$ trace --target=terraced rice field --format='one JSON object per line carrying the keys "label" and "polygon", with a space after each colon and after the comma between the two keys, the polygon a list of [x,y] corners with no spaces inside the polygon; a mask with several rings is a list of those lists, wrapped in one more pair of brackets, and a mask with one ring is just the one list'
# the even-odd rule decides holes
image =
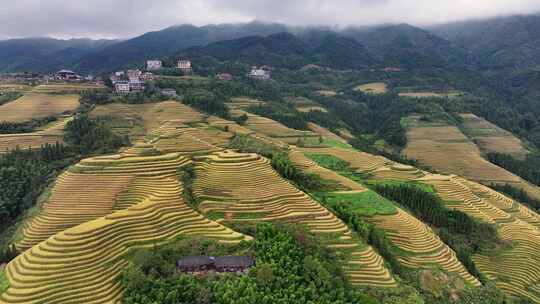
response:
{"label": "terraced rice field", "polygon": [[431,167],[438,171],[451,174],[457,174],[476,181],[485,182],[517,183],[521,180],[516,176],[482,158],[481,153],[477,146],[473,143],[455,126],[446,125],[444,126],[417,126],[407,129],[407,136],[408,142],[404,154],[409,158],[418,160],[422,165],[426,165]]}
{"label": "terraced rice field", "polygon": [[26,92],[32,90],[32,87],[25,84],[9,83],[4,83],[0,84],[0,92]]}
{"label": "terraced rice field", "polygon": [[323,179],[331,182],[339,187],[339,190],[363,191],[367,189],[361,185],[333,171],[320,166],[306,156],[300,150],[294,149],[289,154],[291,160],[294,164],[296,166],[306,173],[315,174],[319,176]]}
{"label": "terraced rice field", "polygon": [[398,95],[402,97],[421,98],[447,98],[456,97],[462,94],[461,92],[450,92],[446,93],[428,92],[403,92],[398,94]]}
{"label": "terraced rice field", "polygon": [[[143,181],[134,182],[132,195],[139,195],[139,202],[128,208],[71,228],[57,234],[28,250],[7,265],[6,272],[11,287],[0,296],[0,303],[118,303],[122,297],[121,272],[127,263],[122,257],[131,249],[141,247],[148,247],[174,238],[181,235],[196,235],[221,241],[236,243],[248,238],[207,219],[192,210],[182,201],[182,186],[176,177],[167,174],[159,175],[160,169],[147,168],[148,174]],[[117,173],[107,172],[111,175]]]}
{"label": "terraced rice field", "polygon": [[432,184],[440,196],[445,200],[448,207],[454,208],[462,211],[479,220],[497,225],[500,238],[511,243],[511,247],[500,252],[495,252],[489,255],[476,255],[474,259],[478,269],[490,279],[494,281],[497,286],[509,294],[522,296],[530,299],[535,302],[540,302],[540,295],[538,285],[540,278],[540,235],[540,217],[535,212],[508,198],[479,184],[468,181],[456,176],[432,176],[426,178],[425,182]]}
{"label": "terraced rice field", "polygon": [[230,110],[244,109],[248,108],[252,106],[258,106],[263,105],[266,103],[263,101],[247,97],[237,97],[235,98],[231,98],[230,102],[227,102],[226,105]]}
{"label": "terraced rice field", "polygon": [[[118,133],[131,135],[132,141],[137,142],[143,142],[146,140],[145,136],[152,133],[159,134],[164,133],[158,130],[165,129],[172,130],[183,125],[188,124],[203,122],[207,119],[207,115],[200,113],[192,108],[175,101],[163,101],[165,102],[136,105],[120,104],[120,103],[97,106],[90,114],[91,117],[108,116],[120,121],[124,121],[127,127],[123,127],[113,130]],[[142,130],[132,130],[139,127]]]}
{"label": "terraced rice field", "polygon": [[[353,191],[340,191],[335,193],[343,203],[355,204],[359,210],[365,210],[359,214],[378,228],[385,230],[387,235],[392,243],[403,253],[399,255],[398,260],[403,266],[415,269],[441,268],[450,273],[455,273],[471,285],[479,286],[480,282],[468,272],[458,259],[454,251],[441,241],[439,237],[425,224],[401,209],[388,203],[389,208],[383,208],[382,203],[371,203],[369,197],[358,198],[358,191],[367,191],[361,184],[344,177],[330,170],[323,168],[311,161],[299,151],[295,150],[291,152],[290,156],[295,165],[305,172],[319,174],[321,178],[339,183]],[[354,201],[361,198],[362,202]],[[331,197],[326,199],[332,201]],[[374,208],[378,212],[373,212]],[[390,208],[392,211],[385,210]]]}
{"label": "terraced rice field", "polygon": [[176,175],[178,167],[186,164],[189,160],[175,153],[151,156],[138,156],[151,154],[148,147],[134,148],[119,155],[108,156],[85,159],[62,174],[57,180],[52,190],[51,196],[44,205],[39,215],[29,221],[23,231],[23,239],[16,245],[20,251],[25,250],[64,230],[111,213],[115,208],[117,196],[123,191],[137,178],[157,176],[158,180],[164,177],[168,178]]}
{"label": "terraced rice field", "polygon": [[[488,255],[478,255],[474,258],[480,271],[495,282],[497,286],[509,294],[524,296],[536,302],[540,301],[538,282],[540,281],[540,251],[540,216],[524,206],[482,185],[454,175],[450,176],[444,175],[426,174],[413,179],[433,186],[440,197],[444,200],[447,207],[462,211],[479,220],[496,225],[502,239],[512,243],[511,248],[499,253],[495,252]],[[429,228],[401,210],[395,215],[376,216],[372,219],[377,226],[389,232],[389,236],[393,243],[411,255],[400,256],[399,260],[410,267],[422,267],[420,263],[430,264],[434,262],[461,276],[471,284],[478,285],[477,281],[469,275],[455,259],[455,254],[448,248],[440,247],[440,250],[429,253],[430,249],[436,248],[440,241],[432,234],[427,233],[420,237],[419,231]],[[310,153],[326,153],[343,159],[359,172],[371,172],[372,177],[382,180],[394,180],[395,176],[381,176],[379,172],[390,168],[404,169],[408,166],[401,167],[397,164],[387,163],[375,156],[362,156],[361,152],[331,148],[302,148],[302,151]],[[424,254],[415,254],[414,248],[425,248]],[[432,240],[423,244],[424,240]],[[368,166],[366,160],[371,160]]]}
{"label": "terraced rice field", "polygon": [[299,148],[302,152],[306,153],[317,154],[325,154],[334,156],[345,161],[349,164],[350,168],[360,173],[368,173],[385,167],[394,163],[383,157],[370,154],[350,149],[345,149],[333,147],[329,148]]}
{"label": "terraced rice field", "polygon": [[253,131],[241,126],[235,122],[227,120],[215,116],[212,116],[208,117],[207,122],[211,127],[213,127],[235,134],[239,134],[246,135],[254,133]]}
{"label": "terraced rice field", "polygon": [[0,153],[15,149],[18,147],[21,149],[38,148],[45,144],[54,144],[58,142],[63,143],[63,130],[66,123],[73,118],[61,118],[60,120],[52,123],[41,130],[33,133],[13,134],[0,134]]}
{"label": "terraced rice field", "polygon": [[394,245],[401,249],[405,253],[397,257],[398,261],[405,266],[413,269],[440,268],[450,273],[454,273],[458,275],[471,285],[476,286],[482,285],[477,279],[468,272],[458,259],[455,252],[445,244],[441,240],[428,226],[406,212],[399,208],[395,208],[399,211],[393,215],[378,215],[368,220],[377,227],[386,231],[386,234]]}
{"label": "terraced rice field", "polygon": [[358,86],[354,88],[354,90],[359,91],[370,94],[383,94],[388,92],[387,84],[383,82],[373,82],[375,83],[370,83],[359,85]]}
{"label": "terraced rice field", "polygon": [[245,114],[249,117],[245,124],[245,127],[255,132],[269,137],[274,138],[289,144],[295,144],[300,140],[317,142],[319,138],[319,135],[310,131],[302,131],[289,128],[282,124],[271,119],[267,118],[240,110],[234,110],[230,113],[235,117]]}
{"label": "terraced rice field", "polygon": [[46,94],[54,93],[73,94],[79,94],[87,91],[102,90],[106,90],[106,86],[87,83],[53,83],[49,84],[39,85],[31,91],[35,93]]}
{"label": "terraced rice field", "polygon": [[37,118],[41,118],[49,116],[55,116],[63,113],[67,111],[74,111],[79,105],[79,95],[52,95],[32,93],[27,93],[22,97],[12,102],[0,106],[0,121],[15,122],[25,122]]}
{"label": "terraced rice field", "polygon": [[308,124],[308,128],[315,133],[324,138],[327,139],[342,143],[347,144],[347,140],[337,135],[325,128],[314,123],[310,122]]}
{"label": "terraced rice field", "polygon": [[473,140],[479,146],[480,150],[487,153],[492,152],[511,154],[517,157],[524,157],[528,152],[525,148],[521,140],[509,132],[489,122],[484,119],[473,114],[468,113],[460,115],[463,120],[463,128],[466,135]]}
{"label": "terraced rice field", "polygon": [[268,160],[256,154],[240,154],[229,151],[223,151],[204,157],[197,158],[196,169],[196,179],[193,185],[194,194],[200,202],[199,209],[202,213],[208,216],[217,215],[224,215],[219,221],[225,223],[229,221],[243,222],[264,221],[275,221],[294,222],[306,225],[309,230],[328,240],[328,246],[350,257],[344,270],[354,285],[395,286],[396,283],[386,267],[382,259],[373,249],[354,238],[348,227],[331,213],[302,192],[280,177],[272,168]]}
{"label": "terraced rice field", "polygon": [[227,132],[223,132],[215,129],[203,129],[186,127],[167,132],[151,141],[159,151],[168,153],[173,152],[178,152],[184,155],[201,154],[207,154],[223,150],[222,147],[226,146],[233,134]]}
{"label": "terraced rice field", "polygon": [[411,166],[394,163],[394,164],[379,168],[371,172],[371,178],[376,179],[385,180],[389,180],[408,181],[415,180],[424,176],[425,176],[425,173],[421,171],[416,168]]}

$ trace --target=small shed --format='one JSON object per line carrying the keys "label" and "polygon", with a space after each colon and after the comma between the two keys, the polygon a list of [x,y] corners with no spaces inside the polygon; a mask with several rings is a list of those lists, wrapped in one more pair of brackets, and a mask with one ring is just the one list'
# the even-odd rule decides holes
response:
{"label": "small shed", "polygon": [[177,266],[181,271],[186,272],[204,271],[209,270],[213,267],[214,263],[214,258],[207,256],[187,256],[177,262]]}
{"label": "small shed", "polygon": [[253,258],[246,256],[224,256],[220,257],[215,257],[215,267],[216,271],[221,272],[234,272],[243,271],[247,270],[255,265],[255,261]]}

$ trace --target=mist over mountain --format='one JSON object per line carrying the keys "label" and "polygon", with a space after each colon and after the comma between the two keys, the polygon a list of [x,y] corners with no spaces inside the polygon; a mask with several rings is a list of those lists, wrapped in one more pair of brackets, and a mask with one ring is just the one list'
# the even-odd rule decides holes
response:
{"label": "mist over mountain", "polygon": [[[255,57],[256,46],[273,48],[280,38],[288,37],[279,51],[307,57],[297,62],[312,60],[313,54],[304,51],[309,48],[312,53],[316,44],[322,53],[335,56],[332,60],[326,58],[328,64],[337,68],[345,68],[338,61],[343,57],[349,58],[357,57],[355,67],[383,64],[389,66],[400,66],[404,68],[439,67],[448,66],[483,70],[506,69],[527,69],[540,65],[540,59],[536,55],[540,47],[540,15],[527,15],[478,20],[440,25],[424,29],[406,24],[386,25],[366,27],[350,27],[343,29],[334,29],[330,27],[294,27],[283,24],[258,22],[201,26],[181,25],[147,33],[125,41],[80,39],[62,40],[47,38],[16,39],[0,41],[0,71],[6,72],[31,70],[41,72],[50,72],[62,68],[71,68],[82,73],[101,73],[132,65],[140,65],[146,59],[173,55],[190,48],[204,46],[218,42],[244,38],[236,47],[249,43],[240,55],[244,58]],[[211,53],[217,58],[230,58],[230,44],[224,42],[225,47],[217,43],[204,50]],[[267,40],[262,38],[278,33],[288,33],[293,35],[273,37]]]}

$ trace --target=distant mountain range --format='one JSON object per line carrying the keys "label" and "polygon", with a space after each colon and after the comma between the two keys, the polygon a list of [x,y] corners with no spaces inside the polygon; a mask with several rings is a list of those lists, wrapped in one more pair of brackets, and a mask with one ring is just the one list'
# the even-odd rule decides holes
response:
{"label": "distant mountain range", "polygon": [[25,39],[15,39],[0,41],[0,72],[19,71],[50,72],[58,69],[62,67],[71,67],[78,64],[81,59],[86,56],[99,51],[111,45],[117,44],[118,40],[103,40],[77,39],[63,40],[48,38],[29,38]]}
{"label": "distant mountain range", "polygon": [[21,71],[51,72],[61,68],[70,68],[83,73],[102,73],[142,63],[145,59],[172,56],[181,52],[196,55],[206,54],[222,60],[235,59],[257,62],[263,59],[270,64],[297,66],[308,62],[326,65],[337,68],[358,68],[381,65],[403,67],[408,69],[449,66],[469,69],[486,70],[525,70],[529,73],[540,68],[540,15],[505,17],[448,24],[423,29],[405,24],[360,28],[353,27],[338,31],[322,28],[305,28],[291,27],[281,24],[259,23],[212,25],[199,27],[188,25],[170,27],[160,31],[152,32],[125,41],[80,39],[62,40],[46,38],[19,39],[0,41],[0,72]]}

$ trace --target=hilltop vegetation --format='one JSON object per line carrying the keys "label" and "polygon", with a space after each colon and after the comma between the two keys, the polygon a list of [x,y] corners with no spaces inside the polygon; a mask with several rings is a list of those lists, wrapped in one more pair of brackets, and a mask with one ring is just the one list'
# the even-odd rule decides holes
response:
{"label": "hilltop vegetation", "polygon": [[[123,278],[126,289],[125,303],[195,303],[288,303],[292,301],[296,303],[376,303],[375,299],[362,295],[349,287],[341,270],[339,261],[332,251],[322,247],[316,237],[299,227],[276,226],[265,224],[258,224],[253,244],[242,244],[228,248],[222,245],[196,240],[183,240],[165,247],[135,254],[133,259],[137,262],[126,269]],[[231,254],[246,254],[246,252],[257,259],[257,264],[246,277],[229,274],[197,278],[189,275],[175,273],[175,264],[178,259],[187,255],[206,255],[215,256]]]}

